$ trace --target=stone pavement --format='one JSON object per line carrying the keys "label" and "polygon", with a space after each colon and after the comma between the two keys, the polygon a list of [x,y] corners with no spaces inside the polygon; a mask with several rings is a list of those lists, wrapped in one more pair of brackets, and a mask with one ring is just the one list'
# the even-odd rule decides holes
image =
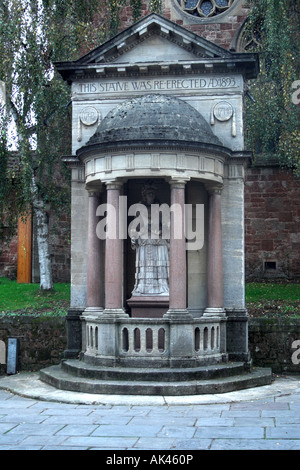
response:
{"label": "stone pavement", "polygon": [[300,383],[299,376],[277,377],[271,385],[225,394],[182,397],[171,397],[92,395],[61,391],[42,383],[36,374],[19,374],[14,376],[0,377],[0,450],[87,450],[126,451],[123,455],[130,455],[127,451],[136,451],[131,455],[138,455],[138,450],[163,451],[180,451],[213,450],[300,450]]}

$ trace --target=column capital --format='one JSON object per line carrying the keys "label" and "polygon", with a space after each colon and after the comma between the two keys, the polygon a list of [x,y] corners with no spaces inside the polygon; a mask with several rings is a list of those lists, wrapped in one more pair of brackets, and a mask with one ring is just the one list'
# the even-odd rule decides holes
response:
{"label": "column capital", "polygon": [[221,194],[223,189],[223,184],[219,183],[215,183],[211,182],[213,183],[206,183],[205,186],[206,189],[209,194]]}
{"label": "column capital", "polygon": [[98,184],[93,183],[95,184],[86,184],[86,188],[85,188],[88,192],[88,196],[91,197],[99,197],[102,192],[103,188],[101,183],[96,183]]}
{"label": "column capital", "polygon": [[99,197],[101,193],[102,192],[93,189],[87,189],[88,193],[88,197]]}
{"label": "column capital", "polygon": [[170,181],[169,179],[169,184],[174,188],[181,189],[185,188],[186,183],[191,179],[187,177],[183,177],[177,176],[179,177],[173,176],[175,177],[171,177]]}
{"label": "column capital", "polygon": [[105,182],[106,188],[108,190],[121,189],[123,185],[123,181],[117,180],[110,180]]}

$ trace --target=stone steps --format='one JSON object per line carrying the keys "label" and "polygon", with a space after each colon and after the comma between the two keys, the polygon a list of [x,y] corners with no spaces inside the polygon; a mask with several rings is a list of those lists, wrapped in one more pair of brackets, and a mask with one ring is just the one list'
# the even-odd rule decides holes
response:
{"label": "stone steps", "polygon": [[[40,371],[41,380],[59,389],[94,394],[133,395],[159,395],[172,396],[195,395],[223,393],[270,384],[272,380],[271,368],[254,369],[250,372],[245,371],[241,363],[227,364],[189,369],[168,369],[162,370],[109,368],[90,367],[79,361],[67,361],[68,365],[53,366]],[[92,377],[93,369],[97,369],[97,373]],[[144,375],[148,373],[147,380]]]}
{"label": "stone steps", "polygon": [[240,362],[201,366],[197,367],[184,367],[179,368],[167,367],[156,368],[150,367],[146,368],[142,367],[106,367],[87,364],[83,361],[73,360],[67,360],[62,362],[62,370],[70,374],[83,378],[88,378],[102,380],[114,380],[153,381],[171,382],[172,381],[203,380],[211,379],[221,377],[233,376],[238,374],[242,374],[245,370],[244,363]]}

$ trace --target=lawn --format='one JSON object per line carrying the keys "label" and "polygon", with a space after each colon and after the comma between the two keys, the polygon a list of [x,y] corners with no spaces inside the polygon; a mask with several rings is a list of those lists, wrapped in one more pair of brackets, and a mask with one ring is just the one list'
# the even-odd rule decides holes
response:
{"label": "lawn", "polygon": [[0,278],[0,313],[11,313],[13,312],[33,314],[41,314],[39,313],[58,315],[65,315],[69,306],[70,298],[70,284],[66,283],[59,283],[54,285],[54,292],[43,294],[39,288],[39,284],[18,284],[17,281],[12,281],[5,278]]}
{"label": "lawn", "polygon": [[[15,281],[12,281],[5,278],[0,278],[0,313],[9,313],[36,314],[59,315],[66,315],[69,307],[70,297],[70,284],[59,283],[54,285],[54,293],[42,294],[39,288],[39,284],[19,284]],[[291,316],[300,317],[300,284],[294,283],[246,283],[246,307],[251,317],[259,317],[266,316],[270,317]]]}
{"label": "lawn", "polygon": [[246,306],[251,317],[260,317],[264,316],[271,317],[291,316],[300,317],[300,283],[268,283],[246,283]]}

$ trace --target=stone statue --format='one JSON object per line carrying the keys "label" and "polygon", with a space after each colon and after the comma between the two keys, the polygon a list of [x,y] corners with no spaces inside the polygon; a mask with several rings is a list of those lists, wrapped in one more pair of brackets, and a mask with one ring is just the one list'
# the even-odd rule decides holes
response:
{"label": "stone statue", "polygon": [[145,184],[142,190],[142,199],[141,203],[147,208],[147,220],[144,221],[144,227],[147,232],[141,231],[138,237],[131,237],[131,244],[133,249],[136,250],[135,277],[135,286],[132,295],[169,295],[169,240],[162,238],[161,222],[156,229],[157,224],[153,224],[151,220],[151,204],[160,204],[156,197],[156,188],[151,182]]}

